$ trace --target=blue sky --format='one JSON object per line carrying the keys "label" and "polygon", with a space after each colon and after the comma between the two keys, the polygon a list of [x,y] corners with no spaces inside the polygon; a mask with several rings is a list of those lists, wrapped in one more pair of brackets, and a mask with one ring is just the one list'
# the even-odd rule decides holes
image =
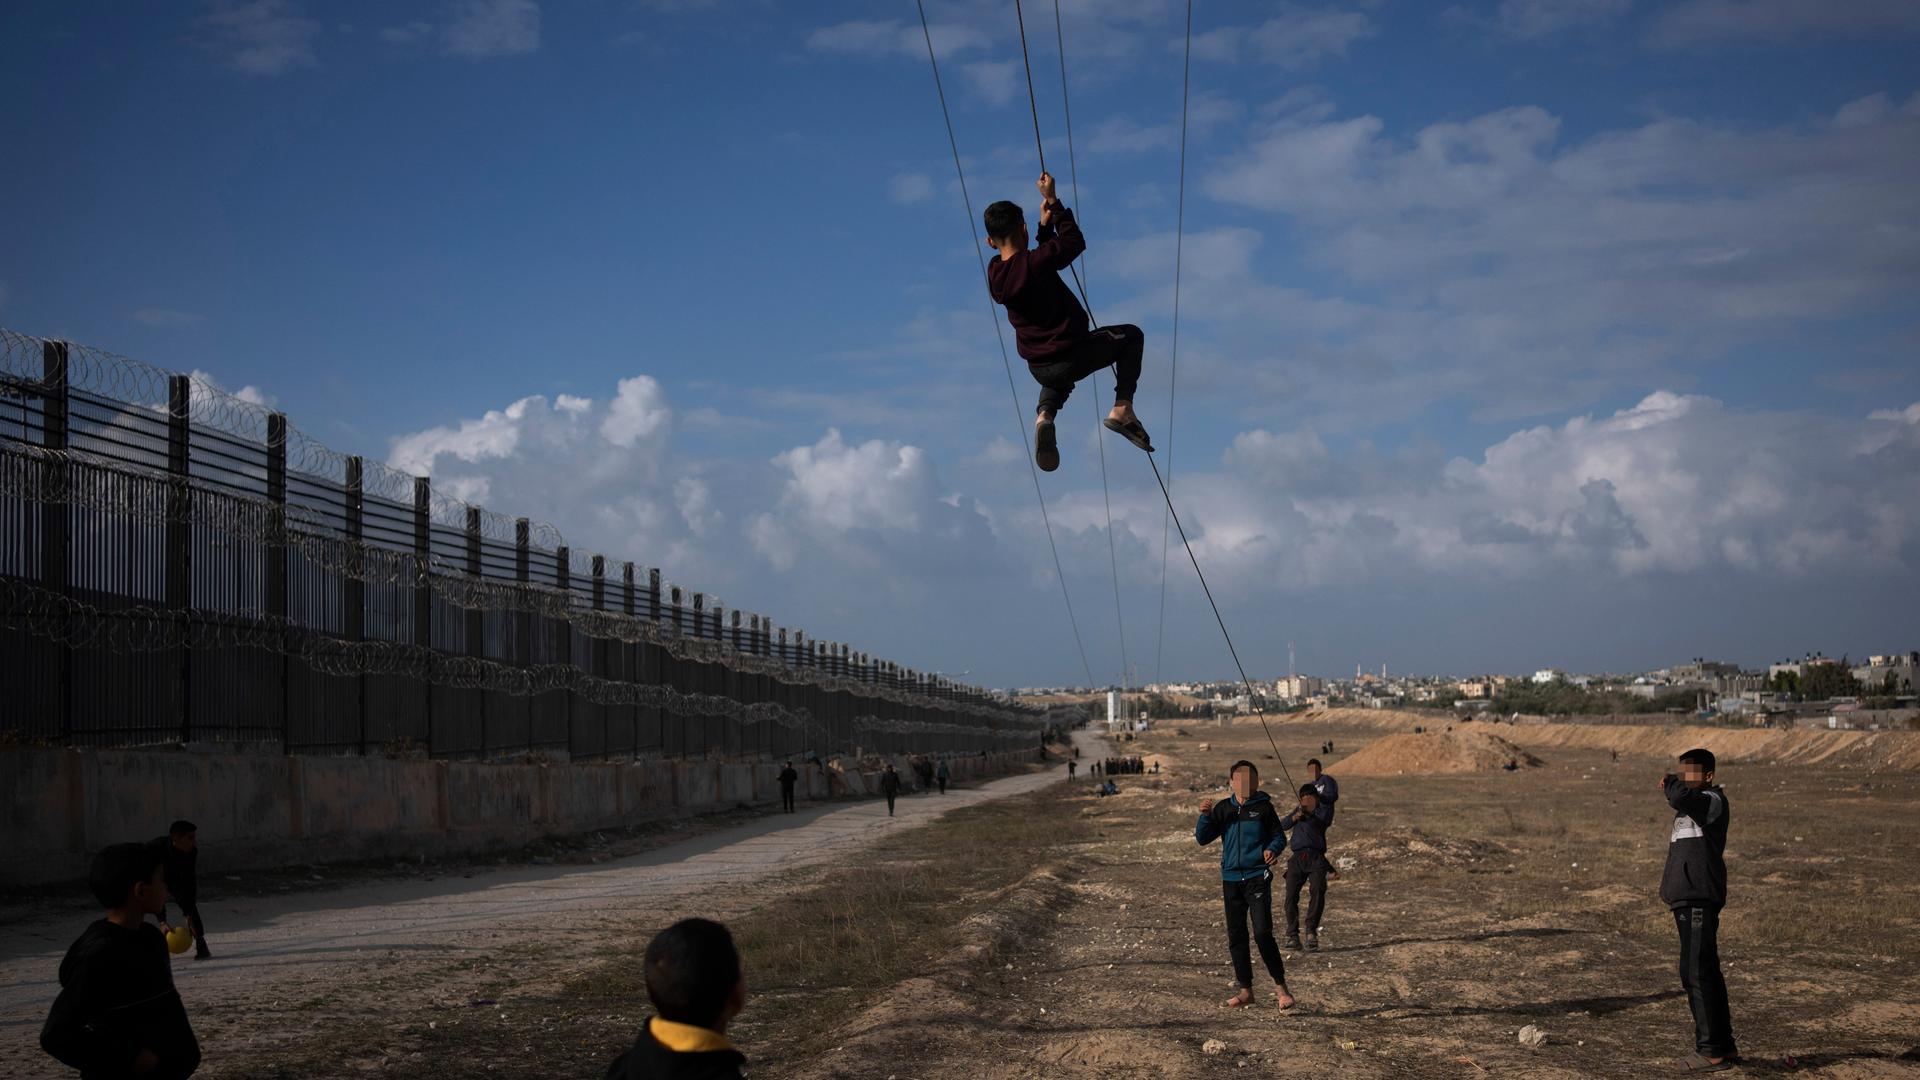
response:
{"label": "blue sky", "polygon": [[[1702,654],[1755,663],[1793,652],[1920,648],[1920,174],[1920,7],[1896,0],[1585,0],[1196,4],[1177,415],[1166,423],[1183,4],[1157,0],[1062,3],[1093,309],[1149,333],[1139,410],[1173,458],[1176,497],[1251,670],[1282,672],[1290,639],[1305,671],[1642,668]],[[1044,541],[912,3],[781,4],[751,0],[466,0],[408,5],[259,0],[195,5],[8,4],[1,126],[14,166],[0,173],[0,325],[105,347],[267,399],[336,449],[383,457],[501,511],[551,520],[576,546],[634,560],[813,634],[991,684],[1084,681]],[[929,2],[976,210],[997,197],[1033,203],[1034,150],[1011,2]],[[1106,446],[1128,657],[1142,678],[1224,676],[1232,667],[1177,547],[1160,623],[1160,496],[1138,455],[1110,436]],[[1094,678],[1117,679],[1122,662],[1090,392],[1069,404],[1064,468],[1043,481]],[[1051,3],[1027,11],[1047,156],[1070,198]],[[1035,389],[1015,360],[1023,416]]]}

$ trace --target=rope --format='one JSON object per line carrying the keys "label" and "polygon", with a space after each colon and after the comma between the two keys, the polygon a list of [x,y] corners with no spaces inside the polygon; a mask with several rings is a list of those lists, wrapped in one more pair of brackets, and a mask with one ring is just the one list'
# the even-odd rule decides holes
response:
{"label": "rope", "polygon": [[[1181,523],[1173,506],[1170,495],[1153,456],[1149,453],[1148,458],[1163,494],[1169,514],[1179,533],[1214,614],[1252,704],[1256,697],[1253,686],[1247,676],[1223,619]],[[1256,713],[1290,788],[1294,787],[1294,782],[1264,717],[1264,712],[1255,706]]]}
{"label": "rope", "polygon": [[[1177,390],[1177,368],[1184,217],[1184,168],[1186,155],[1192,14],[1192,0],[1187,2],[1185,58],[1183,64],[1182,106],[1178,182],[1176,240],[1176,262],[1170,372],[1168,421],[1166,427],[1167,482],[1170,487],[1173,474],[1173,439],[1175,398]],[[1158,625],[1156,636],[1155,681],[1160,681],[1162,651],[1164,642],[1164,616],[1165,610],[1167,555],[1169,544],[1168,521],[1171,516],[1171,501],[1169,496],[1169,514],[1163,517],[1163,551]]]}
{"label": "rope", "polygon": [[[1124,629],[1124,618],[1117,567],[1117,553],[1111,513],[1110,490],[1104,439],[1096,439],[1100,465],[1110,558],[1118,637],[1122,657],[1121,678],[1123,688],[1127,686],[1130,663]],[[1064,52],[1064,39],[1059,3],[1055,0],[1054,9],[1064,116],[1070,165],[1070,182],[1076,206],[1081,205],[1077,184],[1077,163],[1071,126],[1070,102]],[[1094,322],[1084,282],[1075,266],[1070,264],[1069,268],[1089,315],[1090,322]],[[1093,377],[1090,400],[1096,413],[1096,432],[1100,418],[1098,376],[1096,372]],[[1033,101],[1032,86],[1029,82],[1029,98]]]}
{"label": "rope", "polygon": [[[1010,359],[999,317],[989,294],[988,309],[999,345],[1034,488],[1076,645],[1090,687],[1096,685],[1077,624],[1063,567],[1058,552],[1027,433],[1028,422],[1012,375]],[[923,0],[916,0],[928,53],[966,211],[983,282],[987,276],[987,269],[967,186],[949,109],[940,77]],[[1035,117],[1036,141],[1038,137],[1037,111]]]}

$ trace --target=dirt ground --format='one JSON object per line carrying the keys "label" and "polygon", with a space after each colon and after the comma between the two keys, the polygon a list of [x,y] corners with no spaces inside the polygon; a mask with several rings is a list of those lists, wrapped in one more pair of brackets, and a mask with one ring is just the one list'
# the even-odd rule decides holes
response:
{"label": "dirt ground", "polygon": [[[210,1055],[202,1076],[597,1076],[648,1014],[633,959],[652,930],[687,913],[726,917],[742,946],[751,1000],[732,1030],[755,1077],[1219,1076],[1648,1076],[1691,1047],[1691,1022],[1678,983],[1673,923],[1655,895],[1671,815],[1654,786],[1669,761],[1634,749],[1669,742],[1672,732],[1621,731],[1618,764],[1604,741],[1501,725],[1498,735],[1542,760],[1516,772],[1345,777],[1330,854],[1347,868],[1331,889],[1320,952],[1286,956],[1295,1010],[1219,1008],[1232,988],[1221,915],[1217,849],[1193,843],[1194,803],[1224,791],[1224,767],[1239,756],[1260,762],[1270,794],[1287,788],[1260,726],[1155,731],[1116,752],[1158,756],[1161,775],[1116,777],[1121,796],[1098,799],[1084,768],[1072,785],[1022,778],[916,827],[817,840],[830,856],[793,864],[753,852],[751,835],[713,834],[699,863],[672,869],[673,889],[650,893],[627,886],[616,864],[485,875],[417,900],[424,933],[373,947],[355,936],[365,913],[336,895],[317,918],[340,926],[340,941],[215,988],[183,977],[182,989]],[[1722,757],[1733,815],[1728,856],[1732,894],[1720,937],[1745,1072],[1842,1078],[1920,1075],[1920,772],[1885,767],[1886,756],[1744,760],[1746,745]],[[1398,728],[1308,719],[1273,726],[1294,781],[1314,754],[1339,778],[1341,757]],[[26,974],[11,961],[0,972],[0,1076],[54,1076],[27,1047],[38,1027]],[[1523,1024],[1544,1028],[1548,1041],[1530,1050],[1515,1038]],[[409,898],[387,897],[373,909],[400,923]]]}

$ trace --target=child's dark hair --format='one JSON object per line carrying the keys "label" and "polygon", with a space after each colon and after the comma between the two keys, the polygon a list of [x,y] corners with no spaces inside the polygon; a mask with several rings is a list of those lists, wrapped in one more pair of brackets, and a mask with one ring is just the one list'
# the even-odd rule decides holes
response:
{"label": "child's dark hair", "polygon": [[150,843],[122,843],[108,846],[97,853],[91,862],[88,879],[89,889],[101,906],[110,909],[124,906],[135,886],[151,880],[163,861],[163,854],[158,846]]}
{"label": "child's dark hair", "polygon": [[169,829],[169,837],[176,837],[198,833],[195,823],[182,819],[173,822]]}
{"label": "child's dark hair", "polygon": [[1230,777],[1236,772],[1243,767],[1249,769],[1252,775],[1256,777],[1260,774],[1257,766],[1249,760],[1242,759],[1237,761],[1230,767],[1229,772]]}
{"label": "child's dark hair", "polygon": [[1697,764],[1707,773],[1714,773],[1716,763],[1714,753],[1701,747],[1687,751],[1679,756],[1679,761],[1685,764]]}
{"label": "child's dark hair", "polygon": [[1024,221],[1024,213],[1019,205],[1010,201],[1002,200],[989,205],[983,214],[985,231],[989,240],[998,242],[1010,238]]}
{"label": "child's dark hair", "polygon": [[1306,765],[1324,768],[1321,761],[1317,758],[1312,758],[1307,761]]}
{"label": "child's dark hair", "polygon": [[732,990],[741,977],[740,959],[729,931],[720,923],[705,919],[689,918],[674,924],[653,937],[644,954],[644,976],[648,995],[663,1020],[711,1028],[718,1022]]}
{"label": "child's dark hair", "polygon": [[1319,796],[1319,790],[1310,784],[1304,784],[1299,788],[1298,795],[1303,796],[1313,796],[1317,799]]}

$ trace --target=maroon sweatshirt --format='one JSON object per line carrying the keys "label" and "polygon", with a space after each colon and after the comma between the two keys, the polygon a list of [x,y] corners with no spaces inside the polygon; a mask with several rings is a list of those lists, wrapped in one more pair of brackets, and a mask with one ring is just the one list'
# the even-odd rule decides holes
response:
{"label": "maroon sweatshirt", "polygon": [[987,276],[992,299],[1005,306],[1009,323],[1015,331],[1018,353],[1030,363],[1046,362],[1087,336],[1089,320],[1084,308],[1058,273],[1087,249],[1084,238],[1067,206],[1055,204],[1048,223],[1040,225],[1037,247],[1006,260],[997,256],[989,263]]}

